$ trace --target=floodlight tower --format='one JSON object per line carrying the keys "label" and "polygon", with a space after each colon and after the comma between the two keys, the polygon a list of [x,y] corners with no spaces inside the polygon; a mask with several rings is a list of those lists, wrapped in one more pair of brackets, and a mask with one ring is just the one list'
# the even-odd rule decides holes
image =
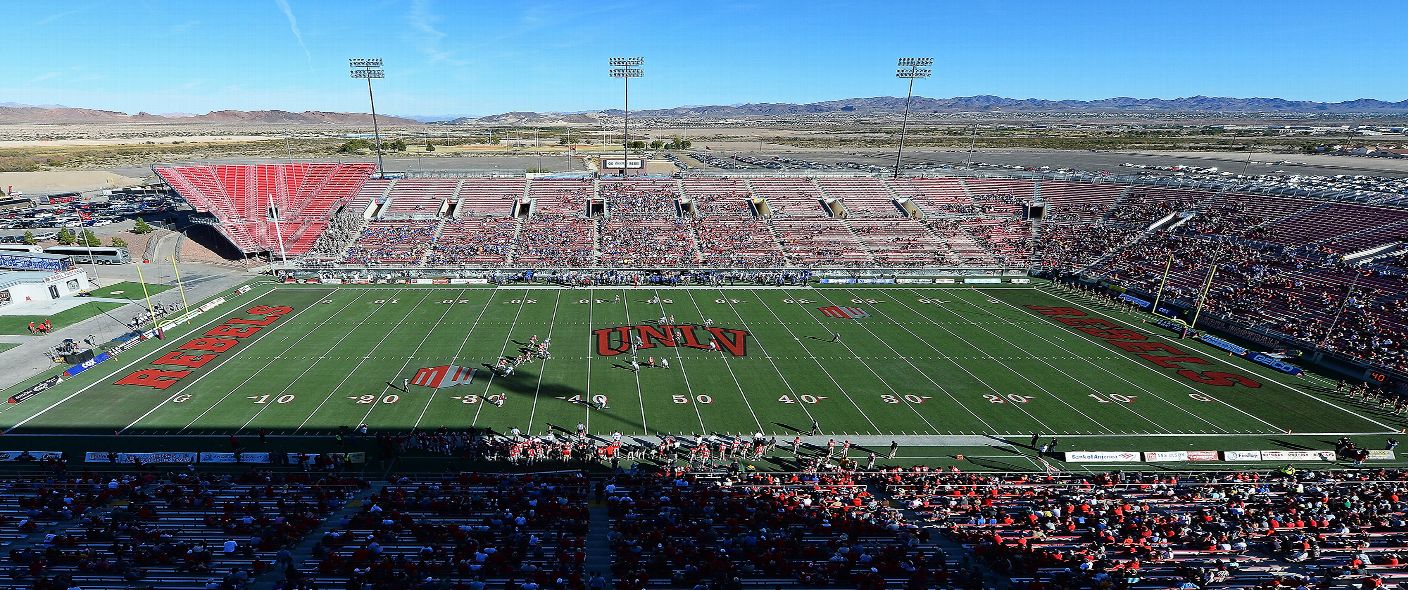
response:
{"label": "floodlight tower", "polygon": [[348,60],[351,68],[350,76],[354,79],[366,79],[371,107],[378,164],[378,177],[384,177],[384,167],[382,157],[382,149],[372,87],[372,79],[379,79],[384,78],[383,61],[379,58],[353,58]]}
{"label": "floodlight tower", "polygon": [[624,79],[624,93],[623,160],[621,173],[622,177],[626,176],[629,158],[629,79],[643,77],[644,73],[640,67],[643,63],[643,57],[617,57],[609,59],[610,68],[609,73],[611,77]]}
{"label": "floodlight tower", "polygon": [[929,78],[933,72],[929,67],[933,62],[933,58],[914,58],[902,58],[898,60],[897,78],[908,79],[908,90],[903,118],[902,127],[893,175],[897,179],[900,173],[901,158],[907,127],[907,121],[910,109],[914,80],[921,78]]}

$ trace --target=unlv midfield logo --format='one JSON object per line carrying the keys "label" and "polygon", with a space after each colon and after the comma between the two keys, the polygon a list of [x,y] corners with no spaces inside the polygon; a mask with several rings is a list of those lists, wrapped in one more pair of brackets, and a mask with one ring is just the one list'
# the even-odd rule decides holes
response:
{"label": "unlv midfield logo", "polygon": [[636,325],[594,330],[597,344],[597,354],[604,356],[613,356],[630,352],[633,342],[638,350],[650,349],[658,346],[667,347],[684,347],[709,350],[711,341],[717,343],[717,348],[737,357],[746,356],[746,342],[749,332],[735,329],[686,325]]}

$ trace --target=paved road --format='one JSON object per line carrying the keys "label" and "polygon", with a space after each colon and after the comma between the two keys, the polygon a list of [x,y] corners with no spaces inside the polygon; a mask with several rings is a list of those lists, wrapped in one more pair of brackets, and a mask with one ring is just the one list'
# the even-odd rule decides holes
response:
{"label": "paved road", "polygon": [[[103,343],[128,332],[126,323],[145,310],[145,303],[135,301],[126,306],[69,326],[61,326],[53,333],[42,336],[3,337],[3,342],[21,342],[19,346],[0,352],[0,363],[5,369],[0,372],[0,389],[4,389],[40,374],[64,367],[51,361],[44,353],[68,338],[80,341],[91,335]],[[211,266],[191,264],[182,266],[181,272],[188,300],[192,305],[230,289],[254,277],[246,272]],[[126,280],[136,280],[136,265],[126,265],[119,267],[104,267],[103,285]],[[143,273],[148,282],[175,285],[175,272],[168,263],[164,274],[155,268],[162,265],[143,265]],[[173,288],[152,297],[153,303],[181,304],[181,291]]]}

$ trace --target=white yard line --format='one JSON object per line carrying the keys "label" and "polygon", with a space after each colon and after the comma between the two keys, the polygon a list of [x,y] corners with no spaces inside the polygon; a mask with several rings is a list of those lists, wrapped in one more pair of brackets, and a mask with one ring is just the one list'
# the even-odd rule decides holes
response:
{"label": "white yard line", "polygon": [[[200,375],[194,380],[187,384],[182,384],[181,389],[173,393],[157,405],[118,432],[124,432],[130,429],[165,405],[179,395],[214,373],[218,372],[218,366]],[[306,311],[315,307],[322,301],[333,294],[334,291],[329,291],[329,293],[312,304],[299,311],[291,317],[275,326],[268,331],[270,333],[284,326],[291,324],[294,317]],[[198,416],[197,420],[212,409],[241,386],[260,374],[256,371],[250,374],[247,378],[229,392],[223,396]],[[220,359],[221,366],[253,347],[259,340],[256,341],[248,346],[241,348],[231,355],[228,359],[224,358]],[[284,353],[289,350],[305,337],[317,329],[315,329],[301,337],[284,349]],[[319,325],[323,325],[337,315],[333,314],[326,320]],[[266,368],[275,361],[272,360],[263,367]],[[183,431],[191,425],[189,424],[180,430]],[[346,305],[341,309],[346,309]],[[351,299],[355,300],[356,296]],[[347,304],[350,306],[351,302]]]}
{"label": "white yard line", "polygon": [[[496,291],[490,290],[488,299],[466,333],[464,338],[458,347],[454,356],[451,360],[452,363],[458,363],[458,360],[473,333],[478,326],[480,320],[493,302]],[[411,430],[416,431],[436,396],[441,388],[435,388],[432,392]],[[450,306],[458,305],[458,297],[456,302]],[[470,291],[465,288],[464,292]]]}
{"label": "white yard line", "polygon": [[[648,436],[649,432],[647,425],[646,413],[643,395],[643,391],[641,387],[638,371],[633,371],[637,387],[638,399],[640,405],[642,426],[642,432]],[[621,290],[621,299],[624,306],[626,317],[626,325],[633,325],[630,316],[627,291]],[[631,342],[632,348],[632,359],[636,360],[636,355],[633,342]]]}
{"label": "white yard line", "polygon": [[[867,327],[863,325],[861,327],[897,355],[904,359],[907,364],[928,381],[941,392],[951,399],[960,407],[972,415],[986,427],[990,430],[995,430],[995,428],[946,389],[927,374],[916,366],[886,342]],[[911,409],[915,414],[920,416],[935,432],[939,432],[918,410],[914,405],[907,402],[902,395],[889,385],[889,382],[883,378],[865,363],[859,363],[865,366],[876,376],[877,380],[885,384],[898,399]],[[795,304],[806,313],[808,317],[814,321],[821,327],[829,332],[832,330],[812,313],[810,309],[805,309],[801,303]],[[942,358],[944,358],[964,372],[968,372],[965,368],[946,356],[943,352],[938,350],[921,338],[919,340],[925,343],[930,349],[935,351]],[[1025,414],[1042,427],[1049,430],[1050,427],[1033,415],[1018,405],[1017,409]],[[835,304],[824,294],[822,289],[815,289],[814,291],[829,304],[834,306]],[[843,345],[852,356],[859,358],[849,346],[842,341]],[[986,381],[981,379],[969,372],[976,382],[982,383],[986,385]],[[796,301],[796,296],[788,294]],[[998,393],[995,389],[992,393]]]}
{"label": "white yard line", "polygon": [[[791,329],[790,325],[782,320],[762,298],[758,293],[750,290],[749,292],[759,301],[798,344],[808,353],[809,357],[827,377],[841,394],[855,407],[860,416],[868,422],[875,433],[883,433],[883,429],[879,428],[861,406],[853,399],[849,393],[815,356],[812,352]],[[890,386],[882,379],[878,380],[883,384]],[[784,297],[787,292],[783,291]]]}
{"label": "white yard line", "polygon": [[[790,380],[781,371],[761,341],[755,340],[754,344],[758,347],[775,371],[793,399],[797,400],[798,394],[792,386]],[[752,330],[748,323],[731,304],[730,309],[744,328],[752,334]],[[810,422],[817,421],[805,404],[798,401],[795,405],[800,407]],[[687,292],[692,302],[702,317],[702,309],[692,294]],[[743,390],[740,385],[740,393]]]}
{"label": "white yard line", "polygon": [[[709,432],[702,418],[702,412],[699,407],[698,400],[690,384],[682,355],[679,350],[678,343],[674,348],[677,358],[677,363],[680,371],[684,379],[689,396],[689,404],[694,408],[700,424],[701,432],[705,434]],[[662,316],[667,314],[662,300],[658,304],[661,310]],[[703,314],[696,304],[696,310],[699,311],[701,323],[703,320]],[[673,342],[676,335],[672,332],[667,335]],[[660,297],[658,290],[653,292],[658,302]],[[741,396],[743,392],[740,385],[739,391]],[[732,376],[732,371],[730,367],[730,373]],[[737,385],[737,380],[735,376],[735,382]],[[756,422],[756,413],[754,416]]]}
{"label": "white yard line", "polygon": [[[1078,354],[1064,345],[1026,327],[1011,319],[991,314],[1005,324],[1012,326],[1062,350],[1074,357],[1124,383],[1195,418],[1213,428],[1222,432],[1229,432],[1229,430],[1182,406],[1177,404],[1154,391],[1138,384],[1113,371],[1096,363],[1085,356]],[[1025,348],[993,332],[985,327],[978,327],[1030,354]],[[1128,409],[1151,423],[1158,425],[1154,420],[1134,410],[1131,404],[1122,404],[1118,404]],[[960,293],[956,298],[971,306],[981,310],[981,306],[965,298]],[[1105,392],[1100,391],[1084,381],[1077,380],[1097,394],[1105,395]],[[1020,309],[1000,299],[993,298],[1014,309]],[[1057,368],[1044,360],[1034,356],[1038,360],[1044,364]],[[1173,432],[1172,430],[1158,426],[1167,432]],[[911,292],[918,295],[912,288]]]}
{"label": "white yard line", "polygon": [[[320,357],[310,362],[306,363],[305,369],[292,379],[290,379],[286,386],[276,394],[269,395],[268,397],[270,402],[272,402],[292,389],[295,383],[314,368],[326,358],[324,357]],[[324,347],[324,350],[331,350],[335,348],[347,339],[356,329],[358,327],[373,315],[376,313],[374,312],[370,314],[355,326],[350,329],[346,330],[342,337],[341,337],[332,345]],[[261,415],[264,410],[277,404],[273,403],[266,403],[261,405],[261,406],[251,418],[246,421],[236,432],[237,433],[244,431],[251,423]],[[270,364],[275,361],[280,359],[284,355],[280,354],[272,357]],[[296,345],[297,345],[298,340],[285,351],[285,354]],[[350,304],[339,310],[339,313],[351,305]],[[262,368],[261,371],[256,371],[253,375],[259,375],[262,371]],[[190,427],[189,423],[183,430]],[[267,369],[270,365],[266,364],[265,368]],[[308,359],[313,357],[304,357]]]}
{"label": "white yard line", "polygon": [[[587,339],[587,354],[585,355],[587,379],[586,377],[585,394],[587,400],[591,400],[591,370],[594,351],[594,343],[591,336],[595,328],[593,321],[594,297],[590,291],[587,291],[588,311],[588,317],[587,328],[589,336]],[[583,423],[589,431],[590,427],[591,409],[591,404],[584,404],[585,417]]]}
{"label": "white yard line", "polygon": [[[526,304],[528,291],[524,290],[522,294],[519,298],[520,303],[507,333],[502,347],[498,357],[494,361],[495,366],[497,366],[497,361],[503,357],[513,338],[513,333],[517,326],[518,320]],[[493,382],[497,376],[497,372],[491,369],[490,376],[485,385],[484,393],[480,397],[480,403],[477,405],[476,410],[472,419],[471,426],[475,426],[485,404],[485,400],[489,394]],[[531,429],[531,424],[529,424],[527,429]],[[492,297],[490,303],[494,303]]]}
{"label": "white yard line", "polygon": [[[1097,420],[1081,411],[1070,404],[1021,372],[1013,369],[994,356],[988,355],[990,359],[1003,366],[1009,373],[1018,377],[1045,393],[1053,400],[1071,409],[1107,432],[1114,434],[1110,429]],[[982,384],[995,394],[1002,395],[1002,393],[995,389],[986,381],[935,347],[923,338],[918,338],[924,344],[958,368],[972,377],[977,382]],[[1024,408],[1024,404],[1008,403],[1028,416],[1044,429],[1053,432],[1058,431]],[[987,352],[984,348],[978,346],[945,326],[936,322],[930,322],[949,333],[952,336],[978,351]],[[897,354],[900,354],[896,350],[862,323],[861,327]],[[822,293],[823,289],[817,289],[820,296],[832,305],[836,305],[826,294]],[[879,310],[878,306],[873,306],[883,317],[884,313]],[[928,379],[933,382],[927,375],[920,371]],[[887,315],[885,319],[891,319]],[[902,329],[908,330],[901,325]]]}
{"label": "white yard line", "polygon": [[[1089,390],[1094,393],[1103,395],[1105,393],[1091,385],[1087,381],[1078,378],[1068,373],[1064,370],[1049,362],[1041,356],[1035,354],[1026,348],[989,329],[985,326],[978,322],[970,322],[970,324],[998,339],[1019,350],[1027,356],[1065,376],[1069,380]],[[1148,423],[1157,429],[1163,430],[1165,432],[1174,432],[1163,426],[1153,419],[1138,412],[1128,404],[1114,402],[1118,406],[1131,414]],[[896,297],[895,301],[929,323],[938,324],[926,314],[913,309],[898,297]],[[1227,431],[1214,424],[1203,419],[1195,414],[1187,412],[1212,427],[1224,431]],[[962,318],[963,316],[957,312],[943,306],[938,306],[946,312]],[[954,296],[957,299],[961,299],[966,303],[970,303],[959,294]],[[1076,356],[1074,352],[1062,347],[1066,352]],[[998,361],[1001,364],[1011,370],[1006,364]],[[973,306],[981,310],[981,307],[974,305]],[[1068,407],[1072,407],[1069,403],[1065,403]],[[1042,391],[1046,391],[1043,387]],[[1032,380],[1028,379],[1029,383]],[[1038,385],[1039,389],[1042,386]],[[1150,393],[1146,390],[1145,393]]]}
{"label": "white yard line", "polygon": [[[527,423],[530,427],[534,422],[536,414],[536,409],[541,391],[541,387],[546,371],[546,367],[551,357],[551,352],[549,349],[547,358],[542,359],[542,365],[534,392],[533,397],[533,402],[530,411],[530,416]],[[555,295],[555,301],[549,328],[547,332],[546,340],[550,341],[553,335],[556,323],[556,318],[558,310],[560,306],[561,294],[561,290],[558,290]]]}
{"label": "white yard line", "polygon": [[[75,397],[100,384],[104,384],[108,377],[125,371],[135,365],[146,361],[156,355],[165,352],[164,347],[157,347],[156,349],[136,359],[120,368],[110,372],[104,377],[60,399],[49,406],[18,422],[4,431],[4,435]],[[183,333],[184,336],[198,330],[202,330],[215,323],[227,319],[228,313],[217,313],[213,319],[197,328]],[[271,286],[268,291],[249,299],[247,304],[253,303],[265,297],[275,291],[275,287]],[[167,401],[176,394],[166,397]],[[212,314],[217,310],[211,310]]]}
{"label": "white yard line", "polygon": [[[446,305],[446,310],[437,319],[434,325],[427,329],[424,336],[396,374],[404,375],[406,370],[433,333],[450,313],[454,308],[454,304]],[[375,398],[365,414],[358,424],[367,424],[373,411],[381,405],[391,387],[387,385]],[[462,289],[455,297],[455,301],[464,294],[466,289]],[[426,301],[427,297],[417,304],[417,308]]]}
{"label": "white yard line", "polygon": [[[1271,382],[1310,398],[1385,428],[1385,432],[1396,433],[1400,430],[1329,402],[1310,395],[1272,379]],[[1236,411],[1254,419],[1272,428],[1276,434],[1284,433],[1285,429],[1260,418],[1216,397],[1209,395],[1212,399]],[[1052,296],[1113,321],[1123,326],[1130,326],[1126,322],[1093,308],[1081,305],[1057,294],[1039,290]],[[1206,393],[1183,382],[1164,372],[1140,363],[1135,363],[1178,384],[1191,391],[1198,393]],[[1224,364],[1239,371],[1244,370],[1217,357],[1220,355],[1202,355],[1216,362]],[[1179,345],[1177,341],[1147,329],[1148,334],[1167,341],[1172,344]],[[1088,338],[1094,339],[1092,335]]]}
{"label": "white yard line", "polygon": [[[367,349],[368,354],[364,356],[350,369],[339,383],[330,389],[328,395],[305,418],[294,431],[302,430],[316,413],[336,394],[338,390],[350,380],[353,374],[371,357],[370,353],[380,347],[391,334],[395,333],[397,329],[431,293],[427,290],[421,301],[411,306],[405,315],[394,325],[385,330],[385,334],[371,347]],[[394,292],[396,298],[405,289],[401,289]]]}

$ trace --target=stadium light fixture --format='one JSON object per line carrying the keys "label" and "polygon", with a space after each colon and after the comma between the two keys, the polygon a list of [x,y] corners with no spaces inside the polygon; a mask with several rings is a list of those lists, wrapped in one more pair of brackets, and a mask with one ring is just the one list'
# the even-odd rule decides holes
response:
{"label": "stadium light fixture", "polygon": [[379,58],[351,58],[349,62],[351,79],[363,79],[367,81],[368,91],[374,128],[379,177],[384,177],[384,167],[382,155],[382,149],[372,87],[372,80],[384,78],[383,61]]}
{"label": "stadium light fixture", "polygon": [[930,67],[933,63],[933,58],[923,57],[909,57],[907,58],[899,58],[896,78],[908,79],[908,90],[902,123],[902,127],[894,170],[894,178],[899,178],[902,153],[907,129],[907,120],[909,115],[914,79],[929,78],[932,74]]}
{"label": "stadium light fixture", "polygon": [[643,77],[644,71],[640,67],[644,62],[643,57],[614,57],[607,60],[610,67],[609,73],[610,77],[623,79],[624,86],[623,152],[621,176],[625,177],[628,169],[629,155],[629,79]]}

